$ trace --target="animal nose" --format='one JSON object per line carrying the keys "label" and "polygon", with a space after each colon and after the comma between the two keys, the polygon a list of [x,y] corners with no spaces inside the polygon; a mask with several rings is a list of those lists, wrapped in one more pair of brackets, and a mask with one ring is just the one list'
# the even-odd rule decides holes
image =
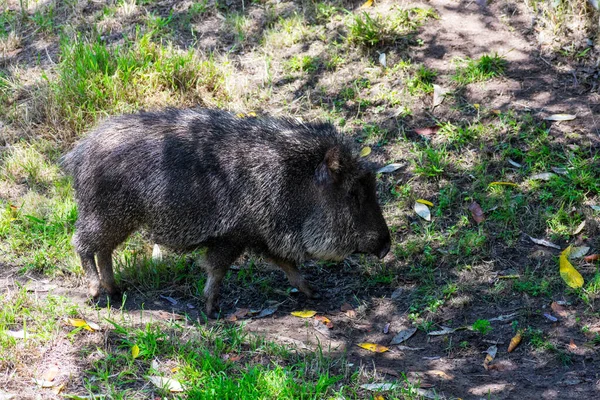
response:
{"label": "animal nose", "polygon": [[389,240],[388,240],[381,249],[378,253],[377,255],[379,259],[383,259],[388,253],[390,250],[391,244]]}

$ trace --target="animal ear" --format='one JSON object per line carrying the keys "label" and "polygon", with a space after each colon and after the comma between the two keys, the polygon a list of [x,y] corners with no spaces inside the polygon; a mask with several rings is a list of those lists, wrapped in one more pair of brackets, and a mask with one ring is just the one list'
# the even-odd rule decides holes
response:
{"label": "animal ear", "polygon": [[325,155],[323,160],[317,168],[316,173],[316,177],[317,183],[321,185],[330,184],[337,180],[341,165],[340,160],[341,156],[339,147],[333,147],[328,150]]}

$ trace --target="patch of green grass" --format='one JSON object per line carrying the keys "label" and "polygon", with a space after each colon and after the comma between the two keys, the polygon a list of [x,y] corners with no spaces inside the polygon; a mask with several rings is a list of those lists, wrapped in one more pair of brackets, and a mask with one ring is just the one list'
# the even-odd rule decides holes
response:
{"label": "patch of green grass", "polygon": [[422,65],[416,69],[413,76],[406,81],[406,85],[411,95],[422,94],[429,94],[434,92],[433,83],[437,76],[437,72],[426,67]]}
{"label": "patch of green grass", "polygon": [[456,125],[450,122],[447,122],[442,124],[437,134],[448,139],[448,142],[454,146],[461,147],[474,143],[482,134],[485,128],[482,124],[476,123],[460,125]]}
{"label": "patch of green grass", "polygon": [[43,32],[47,33],[51,33],[56,29],[54,15],[55,9],[53,4],[48,5],[43,7],[38,8],[35,12],[31,17],[32,20],[37,27]]}
{"label": "patch of green grass", "polygon": [[287,47],[310,38],[311,32],[310,27],[303,15],[299,13],[295,13],[290,16],[285,18],[281,17],[275,22],[273,26],[269,28],[264,32],[261,44],[263,48],[268,52],[272,51],[276,51],[282,48]]}
{"label": "patch of green grass", "polygon": [[526,272],[524,278],[515,281],[513,285],[513,289],[518,292],[522,292],[534,297],[541,296],[551,296],[551,288],[550,281],[545,277],[537,277],[530,273]]}
{"label": "patch of green grass", "polygon": [[243,43],[247,36],[247,32],[250,25],[250,21],[248,16],[243,13],[237,12],[233,12],[226,15],[225,23],[229,30],[234,32],[236,43]]}
{"label": "patch of green grass", "polygon": [[317,71],[320,65],[321,61],[319,57],[314,57],[306,55],[303,56],[297,55],[290,58],[285,64],[286,69],[293,72],[306,72],[311,73]]}
{"label": "patch of green grass", "polygon": [[[9,290],[0,294],[0,369],[12,369],[29,366],[30,356],[39,352],[39,348],[54,340],[56,335],[61,329],[62,319],[66,317],[75,317],[79,314],[77,307],[67,298],[51,295],[44,297],[30,295],[25,287],[18,290]],[[6,334],[7,331],[17,332],[24,331],[25,339],[17,339]]]}
{"label": "patch of green grass", "polygon": [[489,321],[485,319],[479,319],[473,323],[472,328],[475,331],[485,336],[493,330]]}
{"label": "patch of green grass", "polygon": [[386,37],[385,27],[381,17],[376,15],[374,17],[365,12],[353,16],[348,23],[348,41],[360,45],[368,47],[373,47],[384,41]]}
{"label": "patch of green grass", "polygon": [[149,14],[146,22],[148,29],[152,35],[161,36],[166,35],[170,33],[170,25],[173,19],[173,15],[172,10],[166,18],[162,16],[157,14]]}
{"label": "patch of green grass", "polygon": [[436,148],[428,145],[423,150],[417,149],[415,152],[416,159],[413,161],[414,165],[414,172],[418,175],[430,178],[439,178],[447,171],[450,161],[448,151],[443,147]]}
{"label": "patch of green grass", "polygon": [[135,110],[159,96],[174,101],[191,96],[190,100],[194,99],[198,89],[203,88],[213,92],[213,96],[227,96],[224,86],[225,77],[223,68],[219,67],[213,59],[200,59],[193,51],[181,52],[153,43],[151,32],[121,47],[109,47],[98,38],[91,40],[80,38],[76,40],[62,41],[61,46],[61,61],[57,69],[57,78],[49,81],[51,93],[49,112],[56,113],[63,122],[75,132],[81,132],[103,115]]}
{"label": "patch of green grass", "polygon": [[22,265],[24,269],[41,271],[51,274],[61,270],[75,271],[78,267],[73,259],[70,242],[74,224],[77,214],[73,199],[70,181],[59,176],[58,167],[39,151],[44,145],[37,142],[36,146],[24,144],[15,145],[8,151],[0,155],[0,165],[4,166],[0,172],[0,183],[4,183],[10,187],[29,187],[28,191],[14,204],[0,198],[0,251],[5,253],[9,262]]}
{"label": "patch of green grass", "polygon": [[457,73],[451,78],[461,85],[465,85],[470,83],[486,81],[499,76],[504,75],[508,63],[504,57],[496,54],[492,55],[488,55],[486,54],[476,60],[472,59],[461,60],[462,65],[457,68]]}
{"label": "patch of green grass", "polygon": [[348,31],[347,40],[351,43],[367,48],[374,48],[385,44],[389,44],[393,43],[404,36],[408,37],[412,32],[425,23],[425,21],[436,16],[435,12],[431,9],[414,8],[406,9],[396,7],[392,12],[384,16],[364,12],[350,16],[346,23]]}

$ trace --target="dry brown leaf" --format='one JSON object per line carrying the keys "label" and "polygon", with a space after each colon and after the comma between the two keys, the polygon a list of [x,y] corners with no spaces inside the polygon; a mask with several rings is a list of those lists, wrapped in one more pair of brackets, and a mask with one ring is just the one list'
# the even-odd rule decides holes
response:
{"label": "dry brown leaf", "polygon": [[474,201],[469,205],[468,209],[471,213],[473,218],[477,224],[481,223],[485,220],[485,216],[483,211],[481,207],[478,203]]}
{"label": "dry brown leaf", "polygon": [[573,232],[573,235],[576,235],[580,233],[584,228],[586,224],[586,222],[584,219]]}
{"label": "dry brown leaf", "polygon": [[551,304],[551,308],[555,314],[556,314],[559,316],[564,318],[568,316],[568,313],[565,307],[562,306],[555,302],[552,302]]}
{"label": "dry brown leaf", "polygon": [[322,322],[328,329],[332,329],[333,327],[333,325],[330,319],[324,316],[322,316],[318,315],[314,317],[314,319]]}
{"label": "dry brown leaf", "polygon": [[593,255],[586,256],[584,257],[584,261],[589,262],[597,261],[600,260],[600,254],[591,254]]}
{"label": "dry brown leaf", "polygon": [[438,377],[444,380],[452,380],[454,377],[441,370],[430,370],[425,373],[431,376]]}
{"label": "dry brown leaf", "polygon": [[347,317],[352,319],[356,318],[357,315],[355,310],[349,310],[345,312],[345,313]]}
{"label": "dry brown leaf", "polygon": [[345,312],[354,309],[354,307],[348,303],[345,303],[340,307],[341,311]]}

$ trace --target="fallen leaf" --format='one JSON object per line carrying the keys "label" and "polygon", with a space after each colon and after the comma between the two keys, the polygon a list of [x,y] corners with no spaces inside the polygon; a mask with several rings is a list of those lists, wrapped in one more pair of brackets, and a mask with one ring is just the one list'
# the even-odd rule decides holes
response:
{"label": "fallen leaf", "polygon": [[438,377],[444,380],[452,380],[454,377],[441,370],[437,370],[433,369],[435,370],[430,370],[426,371],[426,374],[430,376]]}
{"label": "fallen leaf", "polygon": [[10,400],[16,397],[16,395],[15,394],[7,393],[3,391],[0,390],[0,400]]}
{"label": "fallen leaf", "polygon": [[559,316],[564,318],[568,316],[568,312],[567,312],[566,308],[556,302],[552,302],[551,304],[551,308],[555,314],[556,313]]}
{"label": "fallen leaf", "polygon": [[236,322],[238,319],[236,315],[232,314],[228,315],[230,316],[227,316],[225,320],[229,322]]}
{"label": "fallen leaf", "polygon": [[489,186],[509,186],[518,187],[518,184],[517,184],[510,182],[494,181],[489,184]]}
{"label": "fallen leaf", "polygon": [[394,345],[399,344],[407,340],[411,337],[416,333],[417,329],[416,327],[412,327],[401,331],[393,337],[389,345]]}
{"label": "fallen leaf", "polygon": [[571,245],[562,252],[559,258],[559,266],[560,274],[564,281],[572,288],[578,288],[582,287],[584,282],[583,278],[580,273],[576,270],[568,260],[571,250]]}
{"label": "fallen leaf", "polygon": [[542,246],[549,247],[557,249],[561,249],[560,246],[557,245],[553,243],[543,239],[537,239],[527,235],[531,241],[537,244]]}
{"label": "fallen leaf", "polygon": [[568,174],[568,170],[566,168],[556,167],[551,167],[551,168],[555,173],[563,175],[567,175]]}
{"label": "fallen leaf", "polygon": [[388,391],[396,388],[400,386],[399,385],[394,383],[372,383],[370,384],[364,384],[360,386],[362,388],[366,390],[373,391]]}
{"label": "fallen leaf", "polygon": [[87,330],[90,331],[96,331],[101,330],[100,326],[97,324],[93,322],[87,321],[83,319],[73,318],[68,318],[67,321],[70,325],[78,328],[82,328]]}
{"label": "fallen leaf", "polygon": [[517,168],[521,168],[522,166],[523,165],[516,162],[509,158],[507,161],[513,166]]}
{"label": "fallen leaf", "polygon": [[507,350],[509,353],[513,351],[520,343],[522,339],[522,332],[520,331],[518,331],[514,337],[511,340],[508,347],[508,350]]}
{"label": "fallen leaf", "polygon": [[576,235],[580,233],[584,228],[586,224],[586,222],[584,219],[573,232],[573,235]]}
{"label": "fallen leaf", "polygon": [[33,378],[32,381],[39,386],[43,388],[50,388],[56,385],[56,383],[49,381],[38,379]]}
{"label": "fallen leaf", "polygon": [[371,152],[372,151],[370,147],[368,146],[362,148],[359,155],[361,156],[359,157],[367,157]]}
{"label": "fallen leaf", "polygon": [[378,344],[372,343],[359,343],[358,346],[362,348],[372,352],[381,353],[385,352],[389,350],[389,348]]}
{"label": "fallen leaf", "polygon": [[486,356],[484,360],[483,366],[487,371],[489,369],[489,365],[493,360],[495,357],[497,353],[497,346],[495,345],[491,345],[486,351]]}
{"label": "fallen leaf", "polygon": [[148,376],[147,378],[156,386],[160,388],[168,390],[171,392],[183,392],[183,388],[180,382],[176,380],[169,378],[158,376]]}
{"label": "fallen leaf", "polygon": [[538,180],[549,181],[551,178],[556,176],[556,174],[550,172],[546,172],[544,173],[540,173],[532,175],[529,179],[534,180]]}
{"label": "fallen leaf", "polygon": [[386,58],[386,54],[384,53],[380,53],[379,57],[379,61],[381,65],[385,68],[387,67]]}
{"label": "fallen leaf", "polygon": [[569,259],[575,259],[580,258],[584,256],[589,252],[590,248],[591,247],[585,246],[575,246],[577,247],[572,247],[572,248],[569,255]]}
{"label": "fallen leaf", "polygon": [[584,259],[587,262],[591,262],[595,261],[600,260],[600,254],[591,254],[593,255],[585,256]]}
{"label": "fallen leaf", "polygon": [[152,261],[155,262],[161,262],[163,259],[163,255],[161,250],[158,244],[154,244],[152,254]]}
{"label": "fallen leaf", "polygon": [[424,350],[424,348],[411,347],[407,346],[399,345],[397,348],[402,351],[417,351]]}
{"label": "fallen leaf", "polygon": [[134,344],[131,349],[131,351],[133,359],[134,359],[138,358],[140,351],[139,346],[136,344]]}
{"label": "fallen leaf", "polygon": [[41,376],[41,380],[45,381],[52,382],[60,372],[59,368],[56,366],[52,366]]}
{"label": "fallen leaf", "polygon": [[242,309],[238,309],[232,314],[238,318],[243,318],[247,316],[250,310],[246,308],[240,308]]}
{"label": "fallen leaf", "polygon": [[352,319],[356,318],[357,315],[355,310],[349,310],[345,312],[345,313],[347,317]]}
{"label": "fallen leaf", "polygon": [[458,329],[454,328],[446,327],[442,326],[442,329],[437,331],[432,331],[427,334],[430,336],[437,336],[449,334],[454,332]]}
{"label": "fallen leaf", "polygon": [[578,347],[575,343],[573,339],[571,339],[569,344],[568,347],[569,350],[572,351],[576,350]]}
{"label": "fallen leaf", "polygon": [[596,205],[591,205],[590,207],[595,211],[599,211],[600,213],[600,206]]}
{"label": "fallen leaf", "polygon": [[87,330],[100,331],[101,329],[101,327],[96,323],[92,321],[87,321],[87,324],[90,329]]}
{"label": "fallen leaf", "polygon": [[248,117],[256,118],[257,116],[258,115],[254,112],[250,112],[247,114],[247,118]]}
{"label": "fallen leaf", "polygon": [[169,296],[158,295],[162,298],[168,301],[173,305],[177,305],[179,303],[175,299]]}
{"label": "fallen leaf", "polygon": [[440,127],[440,126],[435,125],[437,126],[432,126],[421,128],[419,128],[415,129],[415,132],[420,135],[425,136],[431,136],[435,134],[439,131]]}
{"label": "fallen leaf", "polygon": [[501,315],[497,317],[491,318],[487,321],[493,322],[491,321],[505,321],[513,319],[519,314],[515,313],[510,313],[512,314]]}
{"label": "fallen leaf", "polygon": [[389,328],[391,324],[389,323],[390,322],[386,323],[382,331],[384,334],[388,334],[389,332]]}
{"label": "fallen leaf", "polygon": [[354,307],[348,303],[345,303],[340,307],[341,311],[345,312],[354,309]]}
{"label": "fallen leaf", "polygon": [[382,395],[379,395],[375,396],[373,400],[385,400],[385,399]]}
{"label": "fallen leaf", "polygon": [[297,311],[291,312],[291,315],[301,318],[309,318],[314,316],[318,312],[311,310],[304,310],[302,311]]}
{"label": "fallen leaf", "polygon": [[320,316],[318,315],[314,317],[314,319],[322,322],[327,328],[332,329],[333,327],[333,325],[330,319],[324,316]]}
{"label": "fallen leaf", "polygon": [[442,103],[445,98],[445,97],[449,91],[438,85],[434,84],[433,87],[434,88],[433,95],[433,108],[437,107],[438,106]]}
{"label": "fallen leaf", "polygon": [[395,171],[401,167],[403,165],[398,163],[394,163],[385,166],[376,171],[378,172],[376,173],[390,173]]}
{"label": "fallen leaf", "polygon": [[18,339],[25,339],[27,335],[28,336],[24,330],[14,331],[10,331],[4,331],[5,334],[11,337]]}
{"label": "fallen leaf", "polygon": [[272,307],[264,309],[259,313],[259,314],[254,317],[256,318],[263,318],[269,316],[273,314],[277,311],[277,307]]}
{"label": "fallen leaf", "polygon": [[557,318],[552,315],[548,313],[544,313],[543,316],[547,319],[553,322],[557,322],[558,320]]}
{"label": "fallen leaf", "polygon": [[416,202],[427,205],[427,206],[432,207],[433,207],[434,204],[431,202],[427,200],[421,199],[417,199]]}
{"label": "fallen leaf", "polygon": [[478,203],[474,201],[469,205],[468,209],[471,213],[473,218],[477,224],[478,224],[482,223],[485,219],[485,217],[484,213],[482,209]]}
{"label": "fallen leaf", "polygon": [[431,213],[429,208],[427,205],[417,202],[415,202],[414,206],[414,210],[419,216],[427,221],[431,221]]}
{"label": "fallen leaf", "polygon": [[64,389],[65,385],[64,383],[54,387],[51,391],[57,395],[61,393],[60,392]]}
{"label": "fallen leaf", "polygon": [[372,6],[374,2],[374,0],[367,0],[365,3],[364,2],[360,8],[368,8]]}
{"label": "fallen leaf", "polygon": [[576,115],[568,114],[554,114],[544,118],[544,120],[553,121],[567,121],[572,120],[576,118]]}

